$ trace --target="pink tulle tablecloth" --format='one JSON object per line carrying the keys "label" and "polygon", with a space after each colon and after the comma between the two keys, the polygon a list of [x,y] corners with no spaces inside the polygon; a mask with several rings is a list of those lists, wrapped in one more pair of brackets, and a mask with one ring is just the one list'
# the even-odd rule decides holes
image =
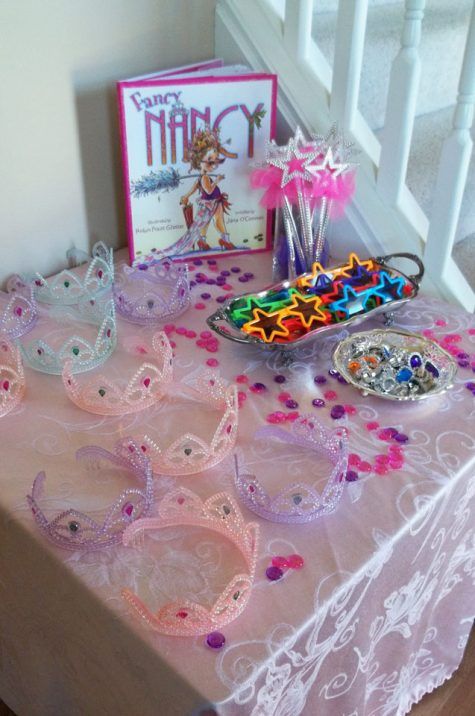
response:
{"label": "pink tulle tablecloth", "polygon": [[[0,421],[1,446],[0,519],[0,696],[21,716],[96,715],[132,716],[389,716],[406,714],[417,700],[449,678],[460,663],[475,614],[475,398],[465,384],[475,378],[471,366],[459,368],[454,388],[442,396],[410,405],[364,397],[328,374],[334,342],[348,333],[344,330],[300,350],[287,368],[279,365],[277,356],[220,339],[216,353],[196,344],[207,315],[217,307],[216,297],[230,290],[203,282],[193,288],[192,307],[174,323],[198,335],[170,331],[170,339],[176,342],[175,379],[170,396],[152,409],[130,416],[104,418],[81,411],[65,396],[60,378],[26,370],[27,393],[20,407]],[[183,596],[208,606],[242,564],[235,548],[217,535],[199,528],[172,527],[149,536],[141,549],[120,546],[92,553],[68,552],[52,546],[38,531],[24,499],[38,471],[45,470],[47,477],[42,507],[51,516],[70,506],[91,513],[110,504],[127,483],[124,475],[79,466],[73,457],[78,446],[96,444],[111,449],[118,437],[147,433],[166,441],[189,429],[210,440],[217,413],[188,397],[183,384],[213,357],[229,382],[240,376],[241,405],[237,449],[240,461],[273,492],[294,479],[319,484],[329,467],[292,446],[253,438],[272,411],[292,412],[280,394],[287,391],[301,414],[311,413],[327,426],[346,425],[351,448],[369,472],[355,468],[359,479],[347,483],[337,512],[307,525],[274,524],[255,517],[243,507],[244,518],[258,520],[261,531],[257,576],[247,610],[223,630],[227,642],[220,651],[207,648],[204,637],[174,638],[152,633],[129,612],[119,593],[124,586],[138,592],[153,609]],[[475,360],[474,318],[458,308],[420,296],[397,313],[396,325],[417,332],[431,328],[438,339],[447,333],[455,335],[454,343]],[[187,486],[203,498],[225,489],[234,494],[232,455],[215,468],[195,476],[156,478],[157,501],[173,486]],[[270,259],[270,255],[218,259],[218,271],[239,267],[228,279],[234,293],[254,290],[270,283]],[[108,377],[119,376],[133,364],[133,348],[151,332],[119,319],[119,346],[105,367]],[[389,447],[378,435],[384,427],[393,427],[410,438],[402,447],[405,462],[399,469],[374,471]],[[301,554],[305,567],[287,571],[281,581],[268,581],[265,573],[274,555]],[[334,421],[329,412],[334,404],[349,406],[343,418]],[[214,279],[218,274],[205,262],[193,270]],[[322,408],[312,406],[315,397],[327,401]],[[237,279],[246,272],[255,275],[245,283]],[[314,383],[317,375],[325,376],[326,382]],[[286,382],[273,381],[280,374]]]}

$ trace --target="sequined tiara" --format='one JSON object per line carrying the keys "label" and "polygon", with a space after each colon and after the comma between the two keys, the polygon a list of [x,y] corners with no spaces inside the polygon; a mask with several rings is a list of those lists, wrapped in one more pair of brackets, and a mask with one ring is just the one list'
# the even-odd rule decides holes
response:
{"label": "sequined tiara", "polygon": [[64,510],[49,521],[37,503],[41,496],[45,476],[45,472],[40,472],[34,480],[31,494],[26,497],[37,525],[49,540],[58,546],[70,550],[96,550],[119,543],[125,528],[132,522],[147,515],[153,503],[153,473],[148,459],[137,451],[129,451],[130,440],[125,444],[123,440],[117,443],[114,454],[100,447],[94,446],[80,448],[76,454],[76,459],[90,461],[97,463],[104,460],[131,473],[143,486],[122,490],[119,496],[107,511],[103,520],[99,522],[85,514],[74,509]]}
{"label": "sequined tiara", "polygon": [[177,316],[186,310],[190,304],[190,290],[187,265],[175,263],[169,259],[164,259],[153,265],[134,268],[124,265],[119,268],[113,288],[114,299],[117,310],[121,317],[132,322],[144,325],[154,324]]}
{"label": "sequined tiara", "polygon": [[19,338],[30,330],[34,326],[37,319],[38,311],[36,302],[32,286],[25,283],[20,276],[15,274],[11,276],[7,283],[6,292],[0,291],[0,334],[4,334],[13,339]]}
{"label": "sequined tiara", "polygon": [[137,439],[141,450],[149,457],[156,473],[168,475],[192,475],[212,467],[220,462],[234,447],[237,435],[238,421],[238,403],[236,386],[232,385],[227,386],[225,382],[216,372],[209,370],[202,370],[190,384],[196,396],[202,401],[224,412],[210,443],[191,433],[186,433],[176,439],[166,448],[161,447],[157,442],[147,435]]}
{"label": "sequined tiara", "polygon": [[292,423],[291,432],[275,426],[264,426],[256,432],[256,439],[275,439],[313,451],[319,458],[323,457],[332,463],[333,467],[321,494],[313,487],[305,483],[295,482],[289,485],[272,497],[266,491],[255,476],[241,472],[236,458],[235,485],[240,498],[251,511],[270,521],[284,523],[307,523],[332,512],[337,508],[344,488],[348,459],[348,441],[346,435],[340,429],[330,430],[321,425],[311,415],[302,416]]}
{"label": "sequined tiara", "polygon": [[71,320],[71,310],[73,314],[73,321],[75,329],[81,326],[90,330],[91,325],[97,328],[97,337],[92,343],[78,333],[68,337],[56,350],[50,343],[43,339],[36,339],[28,343],[20,341],[20,347],[25,364],[37,371],[53,374],[61,374],[66,361],[70,362],[69,371],[76,373],[84,372],[102,364],[111,354],[115,348],[117,340],[117,333],[114,304],[112,300],[102,302],[91,299],[66,308],[62,315],[53,317],[63,320]]}
{"label": "sequined tiara", "polygon": [[19,349],[7,339],[0,337],[0,417],[3,417],[13,410],[22,400],[25,390],[25,379],[22,361]]}
{"label": "sequined tiara", "polygon": [[74,249],[69,250],[66,255],[70,266],[80,266],[85,260],[88,265],[84,276],[80,276],[82,272],[65,269],[49,279],[36,272],[30,280],[37,300],[48,304],[71,305],[85,299],[97,298],[104,291],[112,286],[114,278],[113,249],[109,248],[101,241],[94,245],[90,256],[85,252]]}
{"label": "sequined tiara", "polygon": [[[165,332],[157,332],[152,339],[152,350],[148,355],[148,359],[143,362],[125,385],[123,381],[114,381],[104,375],[94,375],[78,381],[73,375],[71,361],[67,360],[62,374],[63,384],[68,396],[78,407],[89,412],[102,415],[121,415],[141,411],[151,406],[164,395],[172,379],[173,373],[173,355],[171,347]],[[142,352],[148,354],[148,350],[142,346]]]}
{"label": "sequined tiara", "polygon": [[142,542],[145,531],[159,529],[172,526],[187,525],[208,528],[228,538],[240,551],[246,562],[247,572],[235,575],[210,609],[188,600],[166,604],[155,613],[151,612],[138,596],[126,589],[122,590],[122,595],[132,609],[148,624],[155,630],[163,634],[178,636],[188,636],[205,634],[224,626],[240,615],[248,603],[255,575],[256,568],[259,528],[256,522],[245,523],[239,508],[232,497],[223,491],[209,498],[204,502],[194,493],[186,489],[177,489],[165,496],[159,505],[159,517],[140,520],[127,528],[123,535],[123,544],[127,546]]}

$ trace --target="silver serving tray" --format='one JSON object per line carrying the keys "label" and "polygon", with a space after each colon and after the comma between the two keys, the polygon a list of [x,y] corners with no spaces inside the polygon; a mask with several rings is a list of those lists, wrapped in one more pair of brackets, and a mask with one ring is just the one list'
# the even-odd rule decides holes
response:
{"label": "silver serving tray", "polygon": [[[396,253],[388,255],[370,258],[393,276],[401,276],[413,286],[413,293],[409,296],[400,299],[396,299],[362,314],[355,315],[343,321],[329,325],[324,325],[287,343],[273,342],[266,342],[258,337],[246,333],[235,325],[230,316],[230,309],[234,301],[249,296],[255,296],[259,298],[265,298],[268,292],[288,288],[294,285],[298,279],[292,280],[287,280],[274,284],[259,292],[250,292],[238,295],[229,299],[217,310],[207,318],[207,324],[211,329],[222,337],[237,343],[258,346],[267,350],[290,351],[299,347],[323,334],[327,334],[332,331],[338,331],[351,325],[356,325],[381,313],[385,318],[385,325],[391,325],[393,321],[392,313],[417,295],[424,272],[424,265],[417,255],[407,253]],[[391,266],[389,266],[389,262],[398,258],[403,258],[413,261],[417,266],[418,272],[414,275],[407,275]],[[328,271],[338,268],[338,266],[328,267]]]}
{"label": "silver serving tray", "polygon": [[[457,370],[457,366],[450,354],[433,341],[427,339],[420,335],[400,330],[386,329],[375,329],[370,331],[355,333],[347,337],[336,346],[333,353],[333,363],[336,369],[346,380],[350,384],[362,392],[363,396],[372,395],[391,400],[404,401],[417,401],[443,393],[452,387]],[[435,380],[431,374],[426,376],[426,380],[417,380],[420,392],[397,395],[391,392],[385,391],[381,385],[379,389],[366,384],[351,371],[348,366],[352,361],[363,362],[362,355],[369,353],[374,349],[380,352],[386,346],[397,351],[400,355],[405,354],[407,366],[409,355],[420,354],[423,363],[429,361],[437,370],[439,374]],[[391,368],[388,361],[380,363],[379,370],[383,370],[386,364],[394,376],[398,368]],[[370,375],[371,367],[365,368]],[[422,374],[427,372],[420,369]]]}

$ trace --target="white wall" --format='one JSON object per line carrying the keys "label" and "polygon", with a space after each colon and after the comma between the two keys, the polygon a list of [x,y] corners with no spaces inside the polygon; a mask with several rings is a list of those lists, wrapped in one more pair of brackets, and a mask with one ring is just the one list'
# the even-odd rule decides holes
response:
{"label": "white wall", "polygon": [[115,81],[146,72],[180,65],[214,56],[214,0],[0,0],[0,223],[0,283],[12,272],[37,270],[47,275],[65,266],[64,252],[72,245],[87,250],[96,240],[101,239],[116,247],[126,243],[119,149]]}

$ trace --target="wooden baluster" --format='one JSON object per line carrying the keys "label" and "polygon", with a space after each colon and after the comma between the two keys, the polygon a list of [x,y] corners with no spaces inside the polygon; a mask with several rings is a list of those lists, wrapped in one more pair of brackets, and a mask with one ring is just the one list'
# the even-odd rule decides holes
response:
{"label": "wooden baluster", "polygon": [[392,65],[388,94],[377,185],[380,195],[391,204],[396,205],[399,201],[402,190],[405,184],[408,160],[412,135],[420,76],[420,60],[418,48],[421,34],[421,25],[424,13],[425,0],[406,0],[404,23],[400,50]]}
{"label": "wooden baluster", "polygon": [[298,61],[304,61],[308,57],[311,40],[312,21],[313,9],[313,0],[286,0],[285,8],[284,29],[284,43],[291,55],[295,56]]}
{"label": "wooden baluster", "polygon": [[424,257],[427,270],[435,277],[441,277],[451,254],[467,177],[473,144],[470,133],[473,120],[475,96],[475,4],[472,12],[459,84],[457,103],[454,113],[451,133],[446,139],[442,149],[434,195],[432,212]]}
{"label": "wooden baluster", "polygon": [[352,132],[352,125],[357,109],[365,36],[368,5],[368,0],[354,0],[350,3],[346,0],[340,0],[338,8],[335,48],[330,106],[330,113],[333,119],[337,121],[342,129],[348,132]]}

